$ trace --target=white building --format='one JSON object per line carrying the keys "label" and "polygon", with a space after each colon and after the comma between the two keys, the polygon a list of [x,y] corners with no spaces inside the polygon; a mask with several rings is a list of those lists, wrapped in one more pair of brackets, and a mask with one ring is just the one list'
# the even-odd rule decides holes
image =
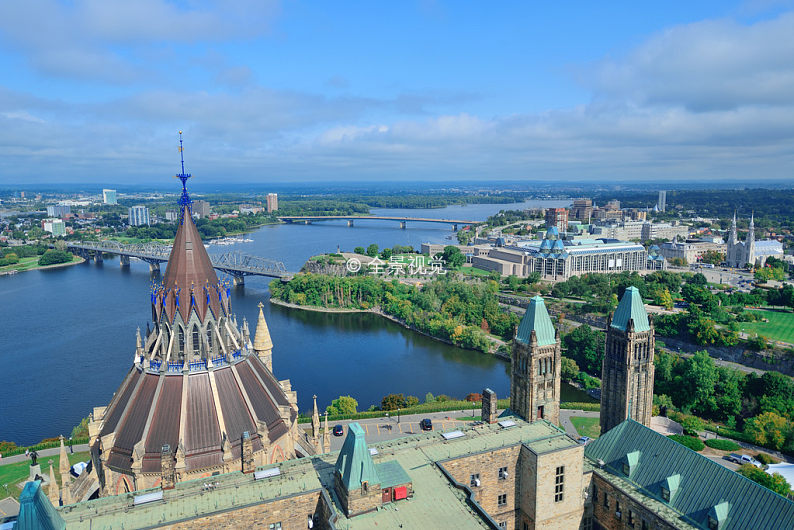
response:
{"label": "white building", "polygon": [[129,226],[135,226],[150,225],[149,211],[148,208],[142,205],[137,205],[129,208],[129,217],[128,222]]}
{"label": "white building", "polygon": [[643,224],[641,240],[644,241],[656,239],[665,239],[671,241],[677,238],[682,239],[686,239],[689,237],[690,227],[686,225],[676,225],[669,223],[651,223],[647,222]]}
{"label": "white building", "polygon": [[71,213],[71,209],[69,205],[60,204],[56,205],[51,205],[47,206],[47,215],[50,217],[61,217],[67,215]]}
{"label": "white building", "polygon": [[112,189],[102,189],[103,201],[104,204],[114,205],[118,204],[117,199],[117,195],[116,190]]}
{"label": "white building", "polygon": [[66,232],[65,223],[60,219],[54,218],[50,218],[42,221],[42,229],[46,232],[51,234],[55,237],[65,236]]}
{"label": "white building", "polygon": [[754,216],[751,216],[748,233],[744,242],[739,241],[737,236],[736,215],[734,215],[729,233],[727,244],[727,262],[730,267],[742,268],[749,264],[752,266],[763,266],[768,258],[771,256],[778,258],[782,258],[783,254],[783,246],[779,241],[771,239],[755,241],[754,224]]}

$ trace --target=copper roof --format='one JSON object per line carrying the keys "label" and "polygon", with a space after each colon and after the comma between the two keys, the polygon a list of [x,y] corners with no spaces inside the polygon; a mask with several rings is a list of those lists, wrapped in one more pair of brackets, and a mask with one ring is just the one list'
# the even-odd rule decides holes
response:
{"label": "copper roof", "polygon": [[209,306],[216,318],[220,316],[221,302],[218,279],[198,231],[187,209],[185,209],[176,234],[163,281],[166,299],[164,304],[155,300],[155,305],[164,305],[169,321],[173,321],[177,308],[176,303],[179,296],[179,311],[184,321],[188,320],[191,309],[195,307],[199,317],[203,321]]}
{"label": "copper roof", "polygon": [[[114,470],[125,473],[132,473],[133,448],[143,439],[145,451],[142,464],[144,473],[160,473],[160,453],[163,445],[168,444],[174,452],[180,445],[184,448],[187,470],[217,466],[222,463],[224,433],[229,441],[234,459],[239,458],[242,433],[248,431],[252,439],[254,451],[262,450],[263,442],[268,445],[289,432],[291,422],[296,420],[297,413],[289,403],[286,394],[258,357],[251,355],[234,364],[194,373],[144,372],[136,366],[126,378],[108,413],[102,430],[103,436],[115,432],[112,446],[104,449],[109,452],[108,465]],[[267,440],[260,440],[255,419],[267,424]],[[287,405],[290,409],[289,421],[285,421],[281,416],[279,405]],[[217,403],[214,397],[211,376],[217,391]],[[183,398],[186,402],[183,414]]]}

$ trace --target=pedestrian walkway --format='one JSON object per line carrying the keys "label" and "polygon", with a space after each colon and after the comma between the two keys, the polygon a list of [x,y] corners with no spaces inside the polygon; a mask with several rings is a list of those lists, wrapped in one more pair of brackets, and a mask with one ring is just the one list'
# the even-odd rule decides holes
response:
{"label": "pedestrian walkway", "polygon": [[[31,459],[23,453],[22,454],[6,457],[5,455],[0,461],[0,466],[7,464],[15,463],[25,461]],[[39,450],[36,451],[40,459],[46,456],[58,455],[60,451],[60,447],[56,447]],[[72,446],[73,450],[72,452],[84,452],[89,451],[90,448],[88,444],[79,444]],[[70,451],[68,447],[66,451]]]}

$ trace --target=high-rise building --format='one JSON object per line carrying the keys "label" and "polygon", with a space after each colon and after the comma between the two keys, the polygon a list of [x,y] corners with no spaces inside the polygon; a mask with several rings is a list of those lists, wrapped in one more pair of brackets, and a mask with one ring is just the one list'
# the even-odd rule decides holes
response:
{"label": "high-rise building", "polygon": [[601,433],[605,433],[628,418],[650,427],[653,401],[654,371],[654,347],[655,343],[653,322],[648,316],[638,289],[632,286],[626,289],[615,312],[607,322],[605,351],[602,372],[601,409],[600,417]]}
{"label": "high-rise building", "polygon": [[559,424],[559,411],[561,375],[561,354],[560,337],[549,316],[542,297],[536,296],[531,299],[528,307],[518,327],[514,342],[511,361],[511,384],[510,407],[512,411],[530,422],[544,419],[554,424]]}
{"label": "high-rise building", "polygon": [[545,220],[547,228],[556,227],[561,234],[567,231],[568,223],[568,210],[565,208],[550,208],[546,210]]}
{"label": "high-rise building", "polygon": [[209,216],[211,211],[210,205],[207,201],[201,200],[197,200],[193,202],[192,210],[194,214],[198,215],[199,218],[204,218]]}
{"label": "high-rise building", "polygon": [[116,190],[112,189],[102,189],[103,199],[104,204],[114,205],[118,204]]}
{"label": "high-rise building", "polygon": [[666,210],[666,192],[665,190],[661,190],[659,192],[657,205],[660,212],[665,212]]}
{"label": "high-rise building", "polygon": [[148,208],[142,205],[137,205],[129,208],[129,217],[128,222],[129,226],[136,226],[149,225],[150,223],[149,212]]}
{"label": "high-rise building", "polygon": [[589,221],[592,215],[593,211],[592,199],[586,198],[573,199],[573,202],[570,215],[573,219],[583,221]]}
{"label": "high-rise building", "polygon": [[70,206],[68,205],[62,205],[51,205],[47,206],[47,215],[51,217],[61,217],[67,215],[71,213]]}
{"label": "high-rise building", "polygon": [[173,211],[168,211],[165,213],[165,217],[166,221],[173,222],[178,220],[179,219],[179,215],[177,212]]}
{"label": "high-rise building", "polygon": [[44,219],[42,222],[42,229],[46,232],[51,233],[55,237],[63,236],[66,234],[65,223],[61,219],[53,218],[48,219]]}
{"label": "high-rise building", "polygon": [[274,212],[278,210],[278,198],[277,193],[268,193],[266,197],[267,212],[270,213]]}

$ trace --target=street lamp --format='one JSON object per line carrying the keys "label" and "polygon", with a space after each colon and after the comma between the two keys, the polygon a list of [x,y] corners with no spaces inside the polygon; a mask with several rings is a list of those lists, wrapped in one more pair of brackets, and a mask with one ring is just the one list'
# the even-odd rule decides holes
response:
{"label": "street lamp", "polygon": [[398,425],[400,422],[400,408],[398,408]]}

